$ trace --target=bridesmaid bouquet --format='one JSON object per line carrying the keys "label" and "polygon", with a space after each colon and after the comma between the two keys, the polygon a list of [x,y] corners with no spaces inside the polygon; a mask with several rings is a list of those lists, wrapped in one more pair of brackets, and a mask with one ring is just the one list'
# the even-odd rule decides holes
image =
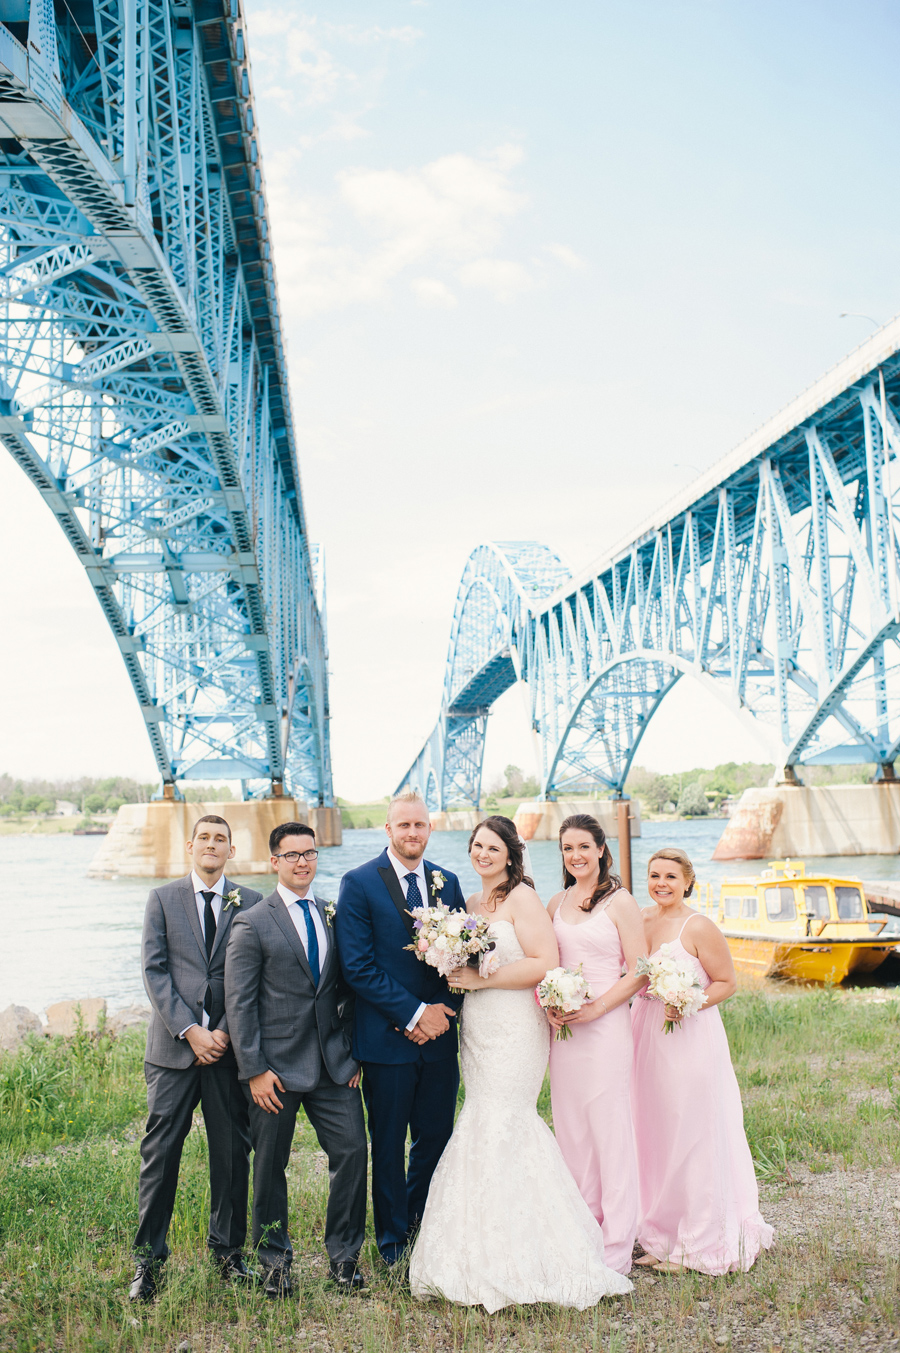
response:
{"label": "bridesmaid bouquet", "polygon": [[[649,977],[648,986],[642,994],[645,998],[658,1000],[667,1006],[675,1007],[683,1019],[697,1014],[708,998],[700,983],[692,964],[678,962],[672,943],[663,943],[657,954],[648,958],[640,957],[635,968],[636,975]],[[673,1031],[676,1021],[666,1018],[663,1027],[666,1034]]]}
{"label": "bridesmaid bouquet", "polygon": [[[559,967],[549,970],[535,990],[535,997],[541,1008],[557,1010],[566,1013],[573,1013],[579,1010],[585,1002],[592,999],[592,993],[579,965],[574,969]],[[562,1025],[556,1032],[556,1040],[566,1040],[572,1036],[572,1032],[567,1025]]]}
{"label": "bridesmaid bouquet", "polygon": [[499,967],[499,961],[494,952],[496,941],[489,931],[490,923],[486,917],[450,909],[445,903],[415,907],[410,910],[417,936],[415,941],[404,948],[414,953],[418,959],[437,969],[442,977],[449,978],[452,973],[468,965],[477,966],[480,977],[490,977]]}

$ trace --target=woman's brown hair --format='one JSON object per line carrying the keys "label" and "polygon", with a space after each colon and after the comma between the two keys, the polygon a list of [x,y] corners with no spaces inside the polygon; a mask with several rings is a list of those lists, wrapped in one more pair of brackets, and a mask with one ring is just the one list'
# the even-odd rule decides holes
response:
{"label": "woman's brown hair", "polygon": [[[621,879],[611,872],[612,860],[605,833],[597,820],[589,814],[576,814],[565,818],[559,830],[559,845],[562,852],[562,839],[565,832],[569,830],[584,831],[591,836],[600,852],[600,865],[598,882],[590,898],[580,906],[582,910],[589,912],[602,900],[623,886]],[[575,884],[576,880],[568,871],[563,856],[563,888],[567,889]]]}
{"label": "woman's brown hair", "polygon": [[493,888],[489,900],[493,910],[521,883],[534,888],[533,880],[524,873],[524,849],[516,828],[511,819],[501,815],[488,817],[478,824],[472,832],[468,843],[467,852],[470,856],[476,835],[481,828],[486,828],[501,838],[508,851],[507,879]]}
{"label": "woman's brown hair", "polygon": [[691,860],[683,850],[673,847],[664,847],[655,851],[648,862],[648,872],[654,860],[659,859],[664,859],[678,864],[682,869],[687,885],[684,896],[688,897],[692,894],[696,881],[696,876]]}

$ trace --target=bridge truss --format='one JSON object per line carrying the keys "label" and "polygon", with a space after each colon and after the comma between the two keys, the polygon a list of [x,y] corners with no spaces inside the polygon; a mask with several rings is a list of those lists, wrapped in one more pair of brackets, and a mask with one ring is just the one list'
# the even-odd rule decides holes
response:
{"label": "bridge truss", "polygon": [[875,777],[892,779],[900,742],[900,562],[897,535],[900,494],[900,319],[886,326],[611,552],[600,564],[573,578],[552,552],[534,543],[481,545],[467,561],[453,618],[440,721],[403,782],[421,788],[433,809],[479,803],[486,717],[494,700],[517,680],[524,684],[533,731],[537,735],[543,794],[548,797],[605,787],[619,795],[650,718],[677,681],[687,674],[755,727],[790,780],[803,764],[872,763]]}
{"label": "bridge truss", "polygon": [[247,794],[281,789],[321,804],[332,803],[322,574],[304,517],[241,0],[67,0],[55,13],[53,0],[5,0],[0,45],[0,438],[51,508],[85,570],[117,641],[141,708],[161,779],[171,797],[178,779],[240,778]]}

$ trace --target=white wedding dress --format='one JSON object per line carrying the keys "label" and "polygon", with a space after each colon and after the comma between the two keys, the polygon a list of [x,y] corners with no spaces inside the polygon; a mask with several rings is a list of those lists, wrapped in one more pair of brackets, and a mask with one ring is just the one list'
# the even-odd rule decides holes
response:
{"label": "white wedding dress", "polygon": [[[465,1305],[481,1305],[491,1313],[507,1305],[543,1302],[583,1309],[597,1303],[604,1296],[632,1291],[629,1280],[605,1265],[601,1229],[580,1194],[553,1135],[535,1109],[548,1062],[550,1029],[530,990],[481,990],[466,995],[461,1018],[461,1062],[466,1094],[464,1106],[432,1180],[421,1228],[411,1257],[409,1278],[412,1294],[420,1298],[440,1296]],[[524,957],[511,921],[496,921],[492,926],[501,965]]]}

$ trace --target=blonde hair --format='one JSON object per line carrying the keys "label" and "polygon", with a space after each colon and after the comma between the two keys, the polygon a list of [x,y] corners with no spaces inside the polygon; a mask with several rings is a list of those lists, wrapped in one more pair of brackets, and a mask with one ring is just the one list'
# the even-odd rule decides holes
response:
{"label": "blonde hair", "polygon": [[687,883],[685,897],[691,896],[696,880],[696,876],[691,860],[683,850],[673,847],[664,847],[655,851],[648,862],[648,873],[653,862],[657,859],[664,859],[678,864],[681,868]]}
{"label": "blonde hair", "polygon": [[408,804],[422,803],[428,813],[428,807],[423,794],[414,789],[408,789],[394,795],[391,799],[387,811],[386,820],[390,823],[393,807],[397,804]]}

